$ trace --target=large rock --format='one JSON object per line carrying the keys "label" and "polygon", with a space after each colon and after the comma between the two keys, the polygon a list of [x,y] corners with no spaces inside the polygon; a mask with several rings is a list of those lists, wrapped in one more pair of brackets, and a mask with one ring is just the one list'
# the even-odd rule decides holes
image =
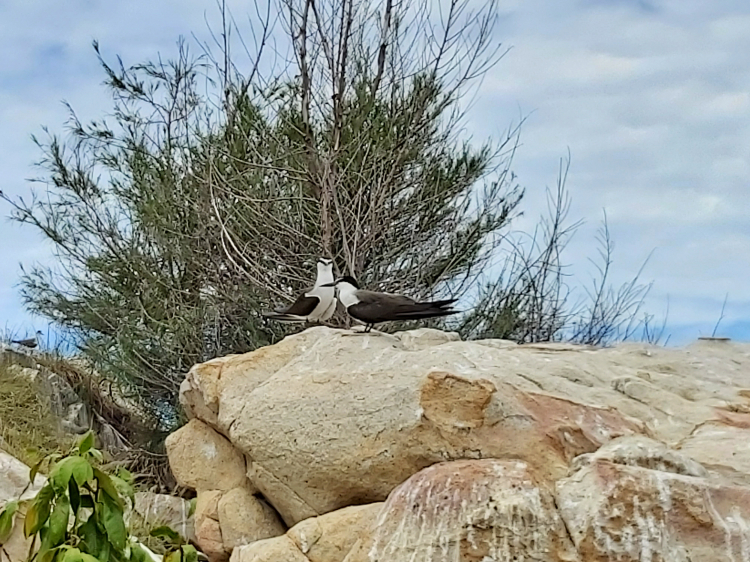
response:
{"label": "large rock", "polygon": [[136,492],[133,510],[146,525],[152,528],[166,525],[176,531],[185,539],[191,541],[195,541],[194,518],[190,513],[190,502],[182,498],[168,495],[149,492]]}
{"label": "large rock", "polygon": [[231,562],[344,562],[368,562],[367,553],[373,542],[373,535],[383,503],[349,507],[303,521],[294,526],[283,536],[254,542],[246,546],[235,548],[232,554]]}
{"label": "large rock", "polygon": [[[389,500],[374,533],[344,530],[359,526],[342,524],[329,552],[319,558],[352,562],[409,560],[421,548],[443,548],[442,539],[460,560],[505,559],[550,560],[687,560],[708,560],[721,530],[728,559],[744,560],[743,544],[750,544],[744,504],[750,480],[750,346],[724,342],[702,342],[681,350],[632,343],[607,349],[561,344],[518,345],[500,340],[460,342],[455,335],[426,329],[394,334],[363,334],[317,326],[251,353],[224,357],[192,368],[181,388],[181,400],[199,431],[169,460],[180,480],[202,492],[246,487],[236,470],[244,462],[253,495],[261,494],[292,529],[281,537],[262,539],[234,550],[234,560],[315,560],[314,550],[305,551],[306,526],[354,506]],[[460,509],[475,530],[462,536],[456,518],[436,517],[418,522],[406,507],[411,496],[434,511],[449,502],[434,491],[442,488],[465,499]],[[216,486],[219,466],[208,465],[199,447],[224,439],[226,458],[234,458],[231,482]],[[218,511],[218,493],[214,518],[202,519],[225,552]],[[630,498],[624,512],[633,519],[605,515],[619,497]],[[498,507],[483,520],[472,505],[484,501]],[[669,489],[674,513],[659,507]],[[653,524],[657,530],[643,536],[636,526]],[[733,496],[740,502],[733,512],[728,501]]]}
{"label": "large rock", "polygon": [[[408,334],[408,347],[397,336],[351,334],[338,330],[315,328],[286,339],[280,356],[271,361],[273,347],[264,349],[259,374],[246,356],[233,357],[224,364],[218,415],[219,427],[247,457],[249,477],[289,524],[350,505],[384,500],[394,487],[424,467],[447,460],[466,458],[520,458],[538,467],[548,479],[565,475],[569,460],[578,454],[593,451],[612,437],[646,430],[643,424],[610,408],[588,405],[546,392],[519,374],[515,360],[509,362],[507,349],[435,338],[431,330]],[[297,341],[296,355],[287,353],[291,343]],[[242,358],[244,367],[228,369]]]}
{"label": "large rock", "polygon": [[201,550],[211,562],[220,562],[228,559],[229,552],[224,546],[219,519],[218,504],[223,492],[217,490],[199,492],[197,496],[195,515],[195,526],[196,542]]}
{"label": "large rock", "polygon": [[557,482],[557,500],[559,509],[582,560],[591,561],[626,561],[659,560],[679,562],[702,561],[722,562],[750,560],[750,488],[723,484],[711,479],[705,469],[691,458],[666,448],[663,444],[643,438],[626,437],[607,444],[594,454],[582,456],[576,463],[577,470],[569,477]]}
{"label": "large rock", "polygon": [[252,490],[246,486],[242,486],[223,493],[217,504],[222,540],[225,548],[231,551],[234,547],[250,543],[262,539],[283,535],[285,528],[278,515],[267,503],[253,495]]}
{"label": "large rock", "polygon": [[434,465],[419,472],[393,491],[383,509],[383,515],[378,523],[370,555],[370,560],[424,562],[471,562],[485,560],[501,561],[524,560],[543,562],[574,561],[578,558],[564,524],[558,513],[552,489],[534,475],[534,469],[523,461],[485,459],[447,462]]}
{"label": "large rock", "polygon": [[242,455],[226,438],[198,419],[193,419],[189,423],[167,437],[166,446],[171,469],[176,479],[181,485],[198,490],[220,490],[225,491],[245,484],[245,461]]}
{"label": "large rock", "polygon": [[[33,498],[47,481],[42,475],[36,475],[33,485],[29,480],[29,467],[22,462],[0,449],[0,512],[4,509],[8,502],[16,500],[25,500]],[[3,554],[0,558],[3,562],[7,559],[11,562],[20,562],[26,560],[32,540],[24,538],[23,529],[23,518],[20,509],[14,517],[13,529],[11,535],[1,546]]]}

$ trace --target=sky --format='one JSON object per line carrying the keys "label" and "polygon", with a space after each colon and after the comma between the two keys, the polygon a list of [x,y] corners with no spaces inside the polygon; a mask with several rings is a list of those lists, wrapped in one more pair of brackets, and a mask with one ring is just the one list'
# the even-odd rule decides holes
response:
{"label": "sky", "polygon": [[[568,247],[566,258],[576,279],[584,283],[593,270],[588,258],[597,254],[595,235],[605,210],[614,243],[613,278],[616,284],[631,279],[644,266],[641,279],[654,282],[645,307],[659,319],[666,315],[670,343],[680,345],[712,333],[726,303],[717,334],[750,342],[750,128],[750,3],[745,0],[499,0],[500,18],[494,34],[509,52],[488,74],[478,88],[466,115],[466,133],[479,140],[500,135],[521,116],[526,118],[513,168],[526,192],[522,217],[514,226],[521,229],[532,226],[545,209],[545,188],[554,186],[560,159],[570,153],[571,163],[567,186],[572,198],[571,219],[585,221]],[[216,21],[217,11],[214,1],[180,0],[114,2],[75,0],[67,2],[8,0],[0,3],[0,190],[13,196],[29,196],[28,178],[40,175],[33,165],[41,155],[30,138],[44,127],[62,134],[67,116],[63,101],[69,102],[84,121],[104,117],[111,106],[91,43],[96,38],[109,61],[120,54],[126,65],[175,54],[178,37],[208,39],[206,21]],[[31,230],[6,220],[11,208],[0,200],[0,329],[19,336],[47,330],[46,320],[25,313],[19,295],[20,264],[53,263],[51,248]],[[251,3],[228,0],[227,5],[239,17]]]}

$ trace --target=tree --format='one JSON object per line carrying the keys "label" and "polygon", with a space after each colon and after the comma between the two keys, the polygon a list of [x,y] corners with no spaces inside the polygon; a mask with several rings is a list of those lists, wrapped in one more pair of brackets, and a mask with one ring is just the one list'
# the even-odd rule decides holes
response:
{"label": "tree", "polygon": [[[249,71],[242,72],[232,50],[237,27],[225,7],[215,45],[202,44],[203,54],[195,58],[182,42],[176,59],[129,66],[108,64],[94,43],[114,101],[111,118],[83,124],[71,109],[70,139],[53,135],[41,142],[44,191],[13,201],[15,220],[34,226],[55,245],[59,268],[33,267],[22,276],[22,294],[27,307],[66,328],[99,371],[141,400],[155,418],[156,429],[168,429],[178,423],[178,387],[186,371],[198,361],[267,344],[285,332],[261,322],[261,308],[288,300],[311,281],[311,264],[319,254],[333,257],[339,270],[355,275],[370,288],[407,292],[418,298],[434,294],[462,296],[477,283],[522,195],[509,168],[519,137],[515,126],[500,142],[477,145],[461,140],[461,98],[503,53],[492,39],[496,10],[494,0],[471,12],[468,0],[452,0],[441,8],[426,0],[415,4],[386,2],[377,10],[358,0],[281,0],[277,7],[285,21],[283,33],[274,35],[271,4],[256,7],[261,14]],[[269,67],[264,58],[271,37],[285,39],[294,55],[286,67]]]}

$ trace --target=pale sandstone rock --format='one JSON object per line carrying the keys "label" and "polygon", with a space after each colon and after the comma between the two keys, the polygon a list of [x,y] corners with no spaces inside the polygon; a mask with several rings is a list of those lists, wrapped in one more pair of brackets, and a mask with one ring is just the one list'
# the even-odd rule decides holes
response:
{"label": "pale sandstone rock", "polygon": [[750,559],[750,488],[726,486],[706,478],[706,471],[692,459],[678,452],[668,450],[663,444],[643,438],[623,437],[603,446],[600,450],[577,461],[578,470],[570,476],[557,482],[557,504],[582,560],[591,561],[641,561],[646,560],[672,562],[708,561],[725,562]]}
{"label": "pale sandstone rock", "polygon": [[196,500],[195,517],[196,521],[200,519],[209,518],[219,521],[218,508],[218,504],[223,492],[219,490],[209,490],[198,492]]}
{"label": "pale sandstone rock", "polygon": [[701,425],[688,437],[680,443],[678,450],[698,461],[713,474],[737,485],[750,486],[750,429],[717,422],[708,422]]}
{"label": "pale sandstone rock", "polygon": [[359,543],[371,544],[376,521],[384,503],[375,503],[359,506],[353,506],[341,509],[327,514],[302,521],[288,531],[287,535],[310,562],[342,562]]}
{"label": "pale sandstone rock", "polygon": [[579,560],[555,505],[554,497],[548,486],[538,480],[530,466],[523,461],[485,459],[456,461],[436,464],[417,473],[395,489],[386,502],[376,528],[374,539],[369,555],[370,561],[450,562],[501,561],[522,560],[548,562]]}
{"label": "pale sandstone rock", "polygon": [[[297,524],[284,535],[276,538],[261,540],[233,549],[231,562],[276,562],[342,562],[346,559],[352,562],[365,562],[367,555],[363,545],[369,550],[372,541],[375,525],[383,504],[377,503],[359,506],[352,506],[317,517],[307,519]],[[354,553],[365,557],[353,558]]]}
{"label": "pale sandstone rock", "polygon": [[208,557],[211,562],[221,562],[227,560],[229,553],[224,546],[219,519],[218,503],[223,493],[218,490],[200,491],[197,496],[195,514],[194,514],[196,542],[202,552]]}
{"label": "pale sandstone rock", "polygon": [[[29,467],[19,460],[0,449],[0,512],[11,501],[32,499],[47,481],[42,475],[36,475],[33,485],[29,486]],[[7,557],[10,562],[21,562],[26,560],[31,543],[31,539],[25,539],[23,532],[23,526],[24,520],[20,509],[14,517],[13,528],[10,536],[2,546],[5,554],[0,555],[0,560],[5,562]]]}
{"label": "pale sandstone rock", "polygon": [[198,418],[215,428],[218,427],[218,411],[219,381],[222,369],[225,363],[235,356],[227,356],[213,359],[204,363],[195,365],[191,368],[180,386],[180,399],[188,418]]}
{"label": "pale sandstone rock", "polygon": [[153,528],[158,526],[167,525],[189,541],[195,540],[194,518],[190,513],[190,502],[181,498],[164,494],[157,494],[149,492],[136,492],[133,510],[145,524]]}
{"label": "pale sandstone rock", "polygon": [[[231,382],[220,387],[219,427],[247,457],[249,477],[289,524],[349,505],[380,501],[399,483],[426,466],[449,459],[518,457],[540,467],[546,478],[565,475],[568,461],[580,453],[595,451],[602,443],[618,435],[645,431],[644,424],[608,408],[600,408],[546,392],[515,373],[521,368],[519,361],[509,361],[508,347],[498,349],[478,343],[451,341],[435,336],[436,345],[429,346],[429,330],[423,330],[409,351],[400,342],[403,336],[355,334],[318,326],[286,340],[278,362],[271,361],[275,346],[264,348],[259,375],[250,359],[232,373]],[[547,354],[551,351],[529,350],[528,354]],[[269,374],[270,367],[282,364],[279,371]],[[296,344],[296,355],[289,352],[292,342]]]}
{"label": "pale sandstone rock", "polygon": [[275,511],[265,502],[255,497],[249,487],[244,486],[236,488],[224,493],[218,501],[218,519],[220,524],[222,540],[226,550],[262,539],[283,535],[286,529]]}
{"label": "pale sandstone rock", "polygon": [[245,461],[242,455],[228,440],[202,421],[195,419],[168,436],[165,442],[171,469],[176,479],[181,485],[198,490],[228,490],[243,485],[246,479]]}
{"label": "pale sandstone rock", "polygon": [[[332,515],[345,506],[383,500],[400,483],[430,465],[456,459],[493,459],[480,462],[520,463],[531,476],[518,488],[524,498],[535,493],[546,498],[553,487],[578,551],[555,547],[560,560],[666,560],[711,560],[711,548],[725,548],[718,560],[745,560],[748,522],[744,504],[750,485],[750,345],[701,342],[683,349],[667,349],[641,344],[627,344],[608,349],[562,344],[519,345],[499,340],[460,342],[451,334],[426,329],[395,334],[357,334],[318,326],[252,353],[224,358],[203,369],[197,365],[181,399],[190,403],[193,414],[218,428],[247,459],[247,476],[293,528],[286,536],[262,540],[234,550],[233,560],[307,560],[300,549],[304,542],[294,529],[314,538],[320,518],[302,521],[320,514]],[[337,557],[347,549],[343,562],[387,562],[372,559],[372,535],[357,531],[329,541]],[[612,506],[629,511],[626,518],[606,515]],[[466,482],[486,482],[480,473],[463,477]],[[667,493],[674,510],[660,508]],[[538,537],[524,548],[538,550]],[[723,528],[724,547],[715,541]],[[334,547],[339,541],[350,541],[338,551]],[[545,524],[556,526],[554,512]],[[731,497],[740,502],[732,512]],[[625,507],[614,505],[624,497]]]}
{"label": "pale sandstone rock", "polygon": [[224,546],[219,522],[210,518],[206,518],[196,523],[196,542],[201,551],[206,555],[210,562],[224,562],[229,559],[229,553]]}
{"label": "pale sandstone rock", "polygon": [[308,562],[308,560],[299,550],[291,539],[285,535],[284,536],[260,540],[246,546],[235,548],[231,554],[230,562]]}
{"label": "pale sandstone rock", "polygon": [[312,336],[305,331],[288,337],[273,346],[264,347],[242,355],[231,355],[210,360],[192,367],[181,384],[180,389],[180,400],[189,418],[198,418],[219,430],[218,417],[220,392],[224,386],[234,387],[238,392],[250,392],[283,367],[292,359],[299,350],[305,348],[306,340]]}
{"label": "pale sandstone rock", "polygon": [[[45,483],[46,479],[43,475],[37,474],[33,485],[29,486],[29,482],[30,468],[24,463],[2,450],[0,450],[0,506],[4,506],[9,501],[21,499],[33,498]],[[27,486],[30,487],[24,492]]]}

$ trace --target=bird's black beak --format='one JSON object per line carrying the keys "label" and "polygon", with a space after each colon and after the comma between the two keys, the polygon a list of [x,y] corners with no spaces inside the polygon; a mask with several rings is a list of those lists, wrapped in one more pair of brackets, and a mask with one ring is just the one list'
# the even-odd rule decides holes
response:
{"label": "bird's black beak", "polygon": [[333,283],[329,283],[320,285],[320,287],[335,287],[337,283],[335,282],[331,282]]}

